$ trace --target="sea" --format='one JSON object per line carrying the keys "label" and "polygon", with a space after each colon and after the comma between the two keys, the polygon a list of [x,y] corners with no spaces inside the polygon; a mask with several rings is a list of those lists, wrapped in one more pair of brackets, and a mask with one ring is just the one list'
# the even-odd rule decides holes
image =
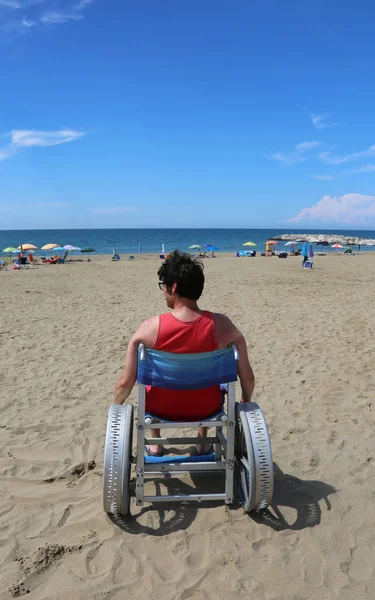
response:
{"label": "sea", "polygon": [[[114,251],[119,254],[156,253],[161,253],[163,247],[166,253],[176,249],[186,252],[191,245],[213,245],[218,249],[216,253],[225,252],[236,252],[244,249],[242,245],[249,240],[257,245],[256,251],[264,251],[266,240],[278,235],[290,233],[298,235],[302,233],[319,234],[332,234],[370,238],[375,239],[375,231],[353,230],[277,229],[153,229],[88,229],[12,230],[0,231],[0,251],[9,246],[16,247],[27,243],[35,245],[38,249],[35,254],[46,254],[39,248],[49,243],[59,244],[63,246],[69,244],[81,249],[92,248],[96,254],[110,254]],[[375,246],[361,247],[362,251],[375,251]],[[336,251],[328,247],[324,251]],[[279,250],[285,243],[280,242]]]}

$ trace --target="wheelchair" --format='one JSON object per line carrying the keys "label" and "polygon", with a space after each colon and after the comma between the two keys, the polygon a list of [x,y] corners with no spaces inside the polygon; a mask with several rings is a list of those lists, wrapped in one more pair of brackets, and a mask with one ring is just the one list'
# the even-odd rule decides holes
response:
{"label": "wheelchair", "polygon": [[[133,404],[110,405],[106,435],[103,480],[103,499],[104,511],[109,514],[126,516],[129,512],[131,496],[135,497],[136,506],[141,507],[146,503],[224,501],[228,506],[239,499],[245,512],[261,511],[269,506],[272,500],[274,480],[271,446],[263,413],[255,402],[247,403],[236,402],[237,361],[239,357],[237,346],[233,344],[227,348],[201,354],[173,354],[148,348],[141,343],[138,348],[138,411],[136,429],[136,455],[132,452],[133,430]],[[216,385],[226,386],[227,394],[226,409],[208,418],[193,422],[168,421],[145,412],[146,385],[167,389],[184,390],[204,389]],[[220,471],[224,475],[221,493],[196,493],[168,495],[164,494],[146,495],[144,489],[146,479],[168,478],[196,474],[212,475]],[[184,446],[198,443],[213,444],[214,451],[207,455],[183,456],[179,455],[149,456],[145,453],[145,444],[179,445]],[[146,437],[149,429],[190,429],[199,427],[215,428],[214,437]]]}

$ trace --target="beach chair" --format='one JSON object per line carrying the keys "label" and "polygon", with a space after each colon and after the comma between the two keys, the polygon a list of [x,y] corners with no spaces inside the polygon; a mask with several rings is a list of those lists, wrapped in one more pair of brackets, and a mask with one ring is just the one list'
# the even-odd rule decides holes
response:
{"label": "beach chair", "polygon": [[[239,403],[235,402],[238,352],[236,345],[211,352],[198,354],[174,354],[150,349],[140,344],[138,351],[138,410],[136,430],[136,455],[132,450],[133,424],[133,404],[111,405],[108,416],[103,475],[103,501],[105,513],[126,515],[129,511],[131,497],[135,496],[136,505],[141,508],[145,503],[203,501],[221,501],[231,505],[239,495],[245,512],[265,510],[271,502],[273,491],[273,465],[271,448],[266,425],[261,409],[256,403]],[[166,389],[187,390],[202,389],[221,384],[227,384],[227,410],[197,422],[177,422],[164,420],[155,415],[145,414],[145,386],[149,385]],[[194,475],[203,474],[207,478],[219,473],[223,475],[222,490],[218,493],[203,493],[196,487],[191,493],[168,495],[144,493],[145,479],[165,477],[169,479],[187,473]],[[207,455],[183,456],[179,455],[149,456],[145,453],[145,445],[155,444],[188,446],[197,443],[214,444],[215,451]],[[151,429],[189,429],[199,427],[215,428],[214,437],[173,437],[149,438],[146,433]]]}
{"label": "beach chair", "polygon": [[309,260],[307,261],[305,261],[302,265],[303,268],[306,269],[312,269],[313,267],[313,261]]}
{"label": "beach chair", "polygon": [[20,257],[15,260],[14,261],[14,265],[15,265],[17,269],[27,269],[31,266],[30,265],[27,261],[27,257]]}
{"label": "beach chair", "polygon": [[8,263],[7,262],[5,259],[0,259],[0,270],[7,270]]}
{"label": "beach chair", "polygon": [[128,260],[134,260],[135,258],[135,256],[134,255],[130,255],[128,258]]}
{"label": "beach chair", "polygon": [[68,256],[68,250],[66,250],[63,257],[58,259],[56,262],[58,264],[64,264],[69,262],[67,258]]}
{"label": "beach chair", "polygon": [[29,265],[33,268],[37,268],[38,264],[38,262],[31,253],[28,256],[29,261]]}

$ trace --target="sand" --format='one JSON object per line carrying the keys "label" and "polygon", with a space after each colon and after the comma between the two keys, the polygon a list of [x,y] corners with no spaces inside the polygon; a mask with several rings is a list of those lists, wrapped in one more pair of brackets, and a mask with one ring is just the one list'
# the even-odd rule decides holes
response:
{"label": "sand", "polygon": [[[316,257],[313,271],[301,270],[299,258],[239,258],[223,256],[205,261],[207,283],[201,305],[206,308],[227,313],[245,334],[257,381],[255,398],[265,413],[271,437],[276,478],[273,506],[264,520],[244,514],[240,506],[213,505],[133,508],[129,519],[113,523],[102,510],[103,453],[107,414],[115,383],[121,371],[128,340],[140,320],[164,310],[163,297],[157,286],[156,270],[161,261],[155,257],[112,263],[109,257],[94,257],[91,263],[44,265],[34,270],[0,272],[1,355],[0,374],[0,599],[26,595],[31,600],[69,599],[200,600],[234,599],[271,600],[349,600],[375,597],[375,526],[374,505],[375,475],[374,395],[375,255]],[[181,481],[180,491],[188,489],[189,481]]]}

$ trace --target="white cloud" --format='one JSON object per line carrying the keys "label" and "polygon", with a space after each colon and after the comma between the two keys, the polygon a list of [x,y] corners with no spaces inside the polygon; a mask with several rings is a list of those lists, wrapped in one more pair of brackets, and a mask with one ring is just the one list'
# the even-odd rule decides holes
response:
{"label": "white cloud", "polygon": [[38,5],[46,2],[49,0],[0,0],[0,7],[1,5],[14,9],[26,9],[35,5]]}
{"label": "white cloud", "polygon": [[320,180],[332,180],[337,178],[336,176],[330,175],[317,175],[316,174],[315,179]]}
{"label": "white cloud", "polygon": [[76,131],[69,129],[64,129],[56,131],[46,131],[24,130],[12,130],[11,135],[12,144],[18,147],[25,147],[38,146],[42,147],[53,146],[74,141],[85,135],[85,133]]}
{"label": "white cloud", "polygon": [[307,150],[312,149],[322,144],[318,141],[306,141],[308,142],[303,142],[296,145],[295,148],[298,151],[303,151]]}
{"label": "white cloud", "polygon": [[138,210],[138,207],[134,206],[120,206],[118,207],[100,207],[92,208],[88,209],[88,212],[90,212],[94,214],[117,214],[121,213],[134,212]]}
{"label": "white cloud", "polygon": [[370,225],[375,224],[375,196],[366,195],[354,193],[350,193],[339,197],[324,196],[321,200],[311,207],[305,208],[288,221],[293,222],[303,222],[307,224],[312,222],[322,224],[343,224],[352,226],[361,225]]}
{"label": "white cloud", "polygon": [[306,152],[320,145],[320,141],[306,141],[308,142],[303,142],[296,145],[293,152],[285,154],[286,153],[273,153],[266,156],[269,159],[281,162],[287,165],[295,164],[301,162],[308,160],[311,156],[306,156]]}
{"label": "white cloud", "polygon": [[19,1],[15,0],[0,0],[0,5],[6,6],[7,7],[16,9],[21,8],[21,4]]}
{"label": "white cloud", "polygon": [[6,160],[7,159],[11,157],[15,152],[15,151],[12,147],[8,147],[6,148],[0,149],[0,161]]}
{"label": "white cloud", "polygon": [[341,156],[332,156],[331,152],[326,152],[320,153],[319,158],[324,162],[328,164],[340,164],[357,160],[361,158],[370,157],[375,156],[375,145],[373,145],[368,148],[362,151]]}
{"label": "white cloud", "polygon": [[71,5],[69,9],[64,11],[59,11],[53,10],[47,12],[41,16],[40,21],[44,24],[58,24],[65,23],[70,20],[78,21],[84,18],[83,12],[87,7],[93,3],[93,0],[80,0],[76,3]]}
{"label": "white cloud", "polygon": [[[11,13],[11,15],[18,14],[22,11],[22,19],[14,20],[14,16],[9,20],[4,22],[1,26],[1,30],[9,34],[24,34],[29,29],[36,27],[41,24],[46,26],[60,24],[70,21],[78,21],[84,19],[84,12],[95,0],[66,0],[62,1],[50,0],[0,0],[0,10],[2,6],[8,8],[7,14]],[[45,5],[44,10],[38,9],[41,4]]]}
{"label": "white cloud", "polygon": [[373,164],[367,164],[369,165],[364,165],[364,166],[354,170],[350,171],[351,174],[360,173],[371,172],[375,172],[375,165]]}
{"label": "white cloud", "polygon": [[316,114],[312,113],[310,116],[312,120],[312,122],[315,127],[315,128],[320,130],[329,127],[336,126],[337,124],[338,123],[332,122],[327,122],[327,118],[330,116],[329,113],[320,114]]}
{"label": "white cloud", "polygon": [[54,146],[75,141],[79,139],[85,135],[85,132],[81,132],[70,129],[62,129],[55,131],[19,130],[12,130],[11,132],[0,137],[6,137],[10,138],[10,143],[4,148],[0,149],[0,161],[5,160],[13,156],[22,149],[33,147],[47,147]]}
{"label": "white cloud", "polygon": [[43,207],[49,207],[62,208],[67,206],[69,204],[66,202],[38,202],[40,203],[36,203],[32,206],[39,208]]}
{"label": "white cloud", "polygon": [[280,153],[274,153],[266,156],[270,159],[273,160],[278,161],[288,165],[295,164],[307,160],[307,157],[297,153],[286,154]]}
{"label": "white cloud", "polygon": [[51,11],[41,16],[41,22],[45,24],[59,24],[64,23],[70,20],[79,20],[83,19],[83,15],[78,12],[66,13],[62,13],[55,11]]}

